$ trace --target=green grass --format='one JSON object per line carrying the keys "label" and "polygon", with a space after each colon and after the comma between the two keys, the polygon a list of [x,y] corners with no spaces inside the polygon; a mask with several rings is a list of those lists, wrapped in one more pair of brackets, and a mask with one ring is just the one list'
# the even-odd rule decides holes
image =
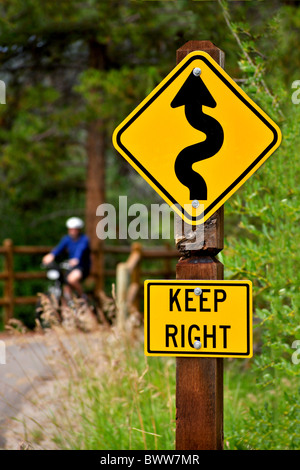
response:
{"label": "green grass", "polygon": [[[56,431],[52,438],[59,448],[64,449],[114,450],[118,449],[127,450],[174,449],[175,427],[175,405],[174,401],[175,379],[175,361],[171,359],[155,358],[146,358],[143,353],[141,343],[133,348],[130,344],[125,344],[127,340],[122,334],[113,340],[109,334],[103,344],[102,353],[97,359],[96,351],[90,349],[89,354],[90,362],[81,356],[76,358],[76,367],[66,368],[69,379],[65,389],[63,402],[68,404],[62,407],[61,412],[55,414],[54,422]],[[67,425],[70,422],[74,423],[71,428]],[[101,362],[105,363],[102,371]]]}
{"label": "green grass", "polygon": [[[176,370],[174,358],[144,357],[143,346],[140,342],[134,345],[127,344],[116,351],[116,340],[112,342],[108,335],[104,349],[104,355],[100,361],[105,357],[105,369],[99,373],[99,364],[95,363],[96,352],[91,349],[88,361],[81,357],[76,358],[76,374],[68,369],[69,377],[63,401],[66,404],[53,420],[56,425],[52,439],[60,449],[123,450],[175,450],[175,386]],[[264,393],[260,393],[260,385],[252,369],[251,361],[225,360],[224,387],[224,450],[270,449],[290,449],[297,448],[299,436],[295,427],[297,419],[297,381],[285,380],[279,394],[271,387],[265,389]],[[290,400],[285,397],[284,390],[294,393],[295,401],[293,410],[289,406]],[[120,335],[119,340],[123,341]]]}
{"label": "green grass", "polygon": [[282,379],[280,389],[274,389],[271,384],[264,384],[264,391],[261,390],[260,378],[254,374],[252,368],[238,371],[236,365],[226,371],[224,378],[224,393],[225,397],[224,414],[224,448],[231,450],[298,450],[300,442],[299,423],[298,383],[297,379]]}
{"label": "green grass", "polygon": [[[19,437],[34,449],[48,449],[50,440],[57,449],[100,450],[175,450],[175,429],[176,407],[175,403],[176,379],[175,358],[144,356],[142,338],[137,339],[136,334],[140,335],[140,329],[122,334],[113,327],[112,331],[100,331],[79,336],[59,334],[49,337],[51,346],[57,353],[48,358],[49,371],[53,371],[53,386],[47,387],[44,396],[37,388],[36,397],[32,396],[33,415],[30,411],[19,419],[23,424],[23,435]],[[255,358],[250,360],[224,359],[224,450],[254,450],[299,449],[299,412],[297,375],[276,377],[276,384],[280,383],[280,387],[274,388],[271,368],[266,366],[263,373],[256,372]]]}

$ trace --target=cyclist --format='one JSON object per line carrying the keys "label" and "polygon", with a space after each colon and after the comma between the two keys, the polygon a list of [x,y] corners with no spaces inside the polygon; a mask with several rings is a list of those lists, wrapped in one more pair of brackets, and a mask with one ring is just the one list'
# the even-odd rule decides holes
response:
{"label": "cyclist", "polygon": [[65,296],[70,297],[73,289],[77,292],[79,296],[83,296],[83,289],[81,283],[89,274],[91,266],[90,251],[90,245],[88,237],[82,232],[85,223],[78,217],[71,217],[66,222],[66,226],[68,230],[68,234],[63,237],[55,248],[49,253],[44,256],[42,261],[45,265],[49,264],[55,260],[55,258],[65,252],[67,253],[69,259],[70,271],[66,277],[67,284],[65,287]]}

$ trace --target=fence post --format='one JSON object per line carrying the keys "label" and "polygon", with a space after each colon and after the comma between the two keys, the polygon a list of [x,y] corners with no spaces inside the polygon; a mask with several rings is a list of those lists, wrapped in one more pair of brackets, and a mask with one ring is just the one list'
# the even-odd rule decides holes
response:
{"label": "fence post", "polygon": [[117,325],[119,329],[123,329],[125,325],[126,319],[128,315],[128,306],[127,297],[130,280],[129,270],[126,263],[118,263],[116,269],[116,293],[117,315]]}
{"label": "fence post", "polygon": [[[131,282],[137,285],[139,290],[140,287],[141,266],[141,262],[139,261],[137,265],[134,268],[131,275]],[[133,252],[135,251],[139,253],[139,254],[141,258],[142,251],[142,247],[140,243],[136,242],[134,243],[133,243],[131,247],[131,251]],[[134,307],[139,311],[139,303],[140,299],[139,295],[139,291],[138,292],[135,299],[133,303]]]}
{"label": "fence post", "polygon": [[5,250],[5,260],[4,267],[6,275],[4,286],[4,296],[5,300],[4,309],[4,324],[7,324],[10,319],[13,318],[14,310],[14,277],[13,254],[13,243],[11,239],[5,239],[3,243]]}
{"label": "fence post", "polygon": [[125,325],[126,319],[130,312],[130,306],[133,306],[139,310],[139,304],[138,291],[140,283],[140,266],[142,251],[141,243],[133,243],[131,247],[131,252],[127,262],[119,263],[116,270],[116,292],[117,314],[117,325],[121,330]]}

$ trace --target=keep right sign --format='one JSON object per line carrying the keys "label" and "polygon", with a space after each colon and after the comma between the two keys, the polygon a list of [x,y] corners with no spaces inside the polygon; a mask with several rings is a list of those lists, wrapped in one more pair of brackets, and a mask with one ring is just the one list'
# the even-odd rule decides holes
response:
{"label": "keep right sign", "polygon": [[172,281],[158,280],[145,281],[145,355],[152,356],[173,356],[228,357],[252,358],[252,281],[222,281],[176,280]]}

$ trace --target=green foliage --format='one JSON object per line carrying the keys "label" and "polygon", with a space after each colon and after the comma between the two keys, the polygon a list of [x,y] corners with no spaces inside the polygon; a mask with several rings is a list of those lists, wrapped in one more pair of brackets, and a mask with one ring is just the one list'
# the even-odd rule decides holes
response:
{"label": "green foliage", "polygon": [[[175,370],[175,363],[172,359],[164,360],[157,358],[148,362],[142,352],[141,343],[137,349],[133,338],[127,337],[122,334],[115,338],[110,334],[106,340],[102,335],[103,346],[101,356],[105,363],[102,371],[98,371],[99,356],[92,358],[89,368],[82,357],[77,358],[76,379],[73,374],[68,385],[68,408],[55,418],[56,431],[52,438],[61,449],[100,450],[129,450],[170,449],[174,448],[175,412],[174,404]],[[64,422],[69,423],[75,416],[77,425],[73,427],[66,426]]]}
{"label": "green foliage", "polygon": [[[283,136],[283,142],[280,148],[226,205],[225,213],[227,218],[235,223],[236,228],[228,230],[222,259],[225,266],[225,278],[230,279],[250,279],[253,283],[254,292],[255,348],[254,357],[249,366],[249,381],[257,398],[253,404],[244,403],[244,417],[231,438],[227,440],[229,448],[244,449],[299,449],[299,412],[298,395],[299,365],[292,363],[292,343],[300,334],[299,318],[300,302],[298,277],[299,269],[299,189],[297,172],[299,167],[299,145],[300,108],[295,105],[285,106],[286,93],[281,93],[281,86],[276,87],[277,99],[266,88],[263,80],[265,65],[260,56],[247,60],[244,53],[239,65],[246,79],[244,89],[262,108],[280,124]],[[280,112],[278,104],[286,110],[286,117]],[[242,47],[249,51],[251,47],[251,43]]]}

